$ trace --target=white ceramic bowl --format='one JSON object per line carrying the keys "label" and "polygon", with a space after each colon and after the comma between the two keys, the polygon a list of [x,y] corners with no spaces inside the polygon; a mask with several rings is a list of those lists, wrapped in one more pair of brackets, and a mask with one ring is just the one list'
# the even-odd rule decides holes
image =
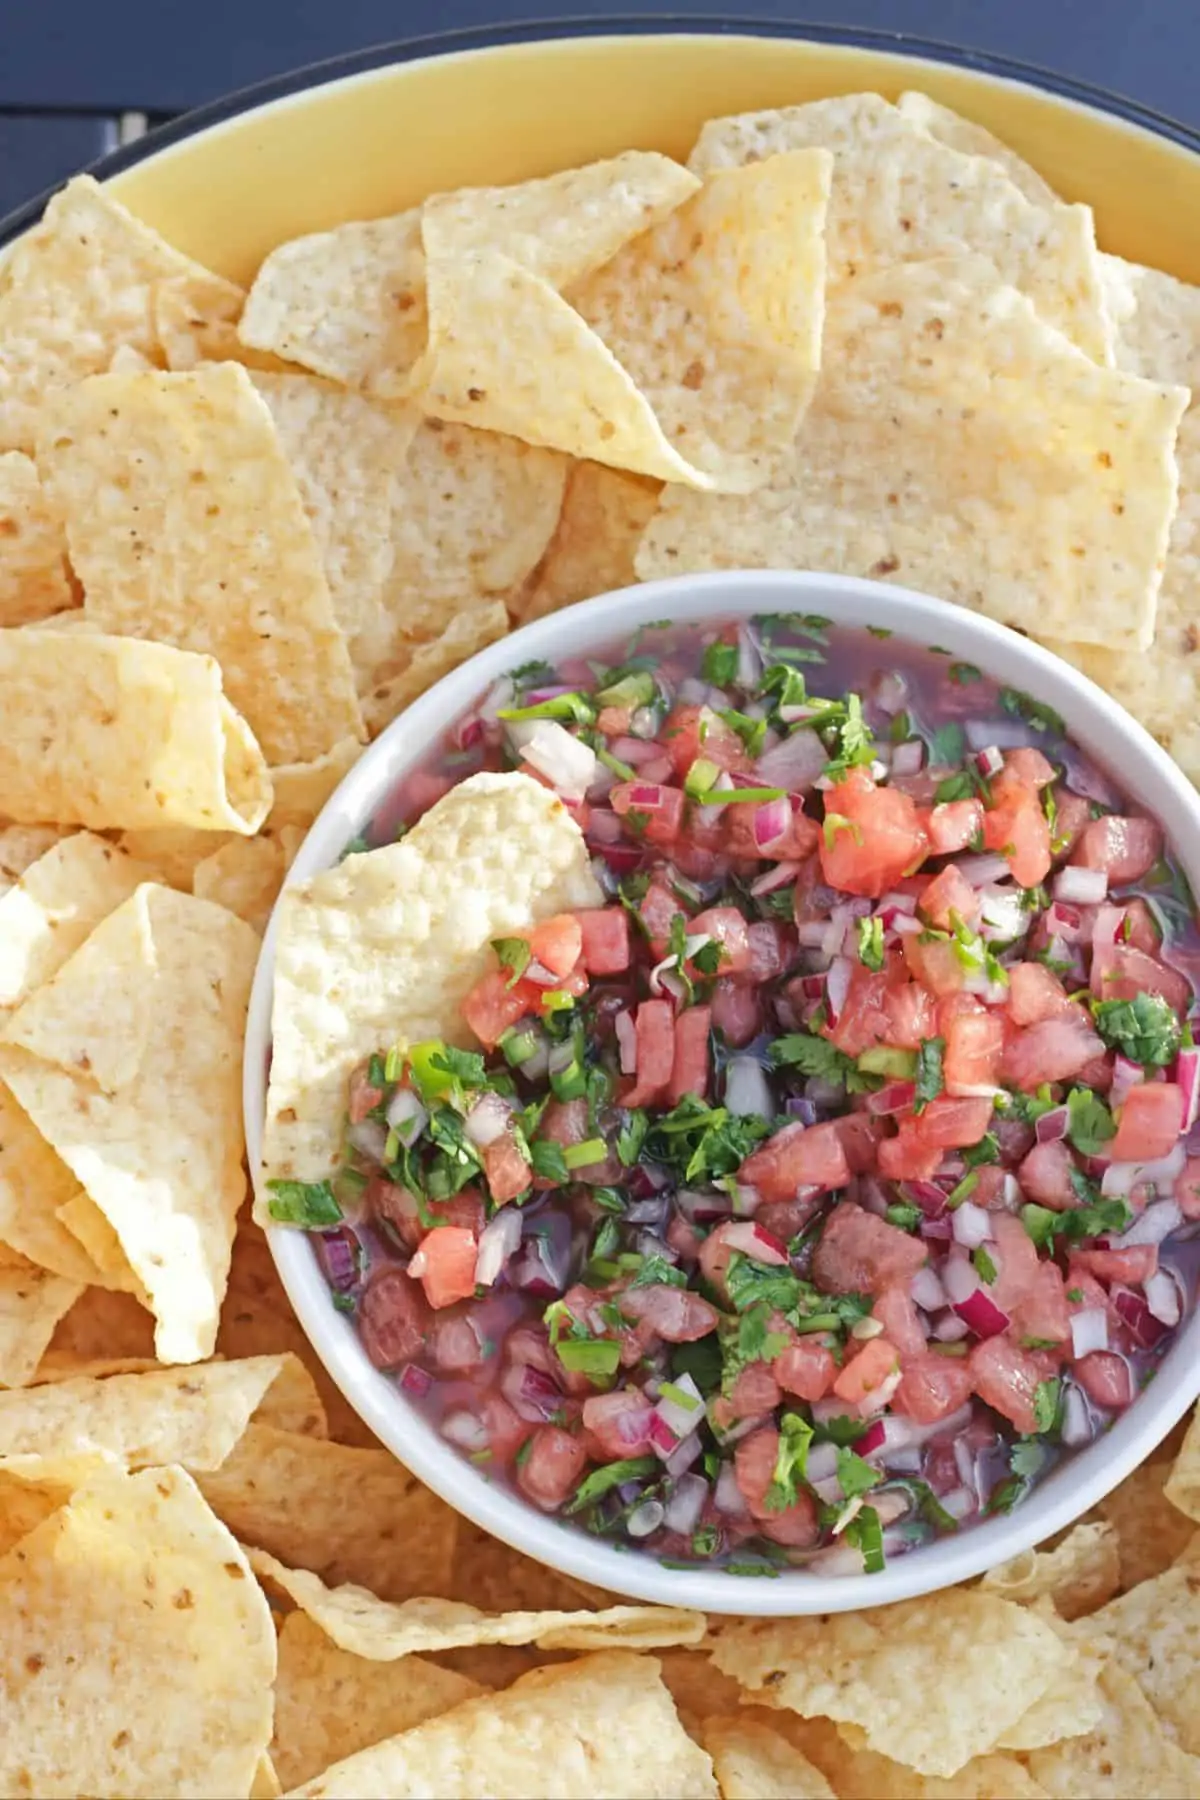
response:
{"label": "white ceramic bowl", "polygon": [[[515,1491],[490,1482],[437,1434],[388,1378],[370,1365],[350,1320],[335,1311],[313,1251],[303,1232],[276,1227],[267,1234],[284,1286],[319,1356],[353,1407],[383,1442],[434,1491],[475,1522],[530,1556],[605,1589],[639,1598],[728,1613],[783,1615],[832,1612],[907,1599],[974,1576],[1064,1528],[1100,1499],[1149,1454],[1200,1392],[1200,1311],[1193,1314],[1150,1385],[1109,1433],[1056,1468],[1015,1511],[898,1557],[881,1574],[835,1577],[787,1571],[775,1579],[747,1579],[699,1565],[693,1570],[664,1569],[651,1554],[614,1547],[538,1511]],[[892,586],[823,574],[725,573],[661,581],[607,595],[536,622],[480,653],[421,697],[369,748],[321,813],[295,860],[289,880],[298,880],[331,865],[441,731],[472,706],[503,673],[535,658],[550,661],[620,643],[651,620],[696,621],[792,610],[821,613],[842,626],[886,625],[900,638],[941,645],[1001,682],[1027,690],[1062,714],[1072,738],[1160,821],[1195,890],[1200,891],[1200,797],[1161,748],[1103,692],[1066,664],[1015,633],[942,602]],[[244,1082],[245,1123],[252,1169],[257,1183],[269,1052],[275,921],[266,934],[250,1004]]]}

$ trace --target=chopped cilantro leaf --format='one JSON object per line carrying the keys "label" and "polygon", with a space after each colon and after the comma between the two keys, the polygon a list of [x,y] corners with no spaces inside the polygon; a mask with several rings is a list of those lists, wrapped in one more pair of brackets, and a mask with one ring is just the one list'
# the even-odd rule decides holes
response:
{"label": "chopped cilantro leaf", "polygon": [[344,1217],[329,1181],[308,1182],[274,1179],[266,1184],[271,1195],[267,1209],[274,1221],[306,1229],[317,1229],[338,1223]]}
{"label": "chopped cilantro leaf", "polygon": [[912,734],[912,722],[909,714],[906,710],[894,715],[889,731],[889,738],[892,744],[899,744],[908,740]]}
{"label": "chopped cilantro leaf", "polygon": [[1101,1000],[1093,1003],[1093,1012],[1098,1032],[1105,1043],[1145,1067],[1164,1067],[1173,1061],[1180,1045],[1180,1026],[1174,1011],[1161,996],[1143,992],[1128,1000]]}
{"label": "chopped cilantro leaf", "polygon": [[853,1418],[848,1415],[836,1415],[815,1426],[816,1441],[831,1442],[839,1446],[848,1446],[858,1441],[870,1427],[869,1422]]}
{"label": "chopped cilantro leaf", "polygon": [[957,721],[952,721],[933,732],[930,741],[930,759],[933,764],[939,766],[954,765],[962,762],[966,752],[966,743],[963,728]]}
{"label": "chopped cilantro leaf", "polygon": [[690,1375],[702,1394],[709,1395],[720,1387],[722,1376],[721,1345],[715,1333],[703,1338],[671,1347],[671,1369],[676,1377]]}
{"label": "chopped cilantro leaf", "polygon": [[535,1174],[560,1186],[566,1186],[570,1180],[570,1175],[564,1156],[562,1146],[552,1139],[535,1139],[530,1145],[532,1167]]}
{"label": "chopped cilantro leaf", "polygon": [[837,751],[835,757],[826,766],[825,775],[836,781],[852,768],[869,764],[874,759],[875,751],[874,740],[864,718],[861,699],[857,693],[851,692],[846,697],[846,717],[837,729]]}
{"label": "chopped cilantro leaf", "polygon": [[618,1158],[625,1167],[631,1167],[637,1162],[649,1128],[649,1116],[644,1110],[635,1109],[627,1113],[625,1122],[618,1133],[616,1144]]}
{"label": "chopped cilantro leaf", "polygon": [[797,1501],[800,1488],[806,1483],[807,1456],[813,1437],[813,1426],[796,1413],[784,1413],[779,1424],[779,1446],[771,1482],[766,1491],[764,1505],[768,1512],[782,1512]]}
{"label": "chopped cilantro leaf", "polygon": [[568,1516],[582,1510],[625,1482],[638,1480],[657,1473],[661,1466],[657,1458],[653,1455],[620,1460],[602,1466],[592,1471],[578,1487],[572,1500],[563,1510]]}
{"label": "chopped cilantro leaf", "polygon": [[799,670],[781,662],[769,665],[760,681],[758,691],[762,698],[773,694],[777,706],[784,707],[804,706],[808,704],[807,687],[803,676]]}
{"label": "chopped cilantro leaf", "polygon": [[429,1057],[429,1067],[448,1075],[465,1089],[472,1090],[486,1086],[488,1079],[484,1058],[481,1053],[465,1051],[443,1044]]}
{"label": "chopped cilantro leaf", "polygon": [[862,918],[857,921],[857,934],[859,959],[864,966],[875,973],[883,969],[885,958],[883,926],[880,916]]}
{"label": "chopped cilantro leaf", "polygon": [[719,715],[741,738],[750,757],[757,757],[761,752],[768,727],[767,717],[755,718],[737,710],[731,709],[718,709]]}
{"label": "chopped cilantro leaf", "polygon": [[973,1251],[971,1259],[973,1266],[983,1282],[990,1285],[995,1282],[997,1275],[997,1268],[987,1249],[981,1245]]}
{"label": "chopped cilantro leaf", "polygon": [[528,939],[516,937],[503,937],[491,941],[491,946],[495,952],[502,969],[507,972],[506,989],[512,989],[528,967],[532,953]]}
{"label": "chopped cilantro leaf", "polygon": [[882,640],[890,639],[893,634],[892,629],[878,626],[867,626],[867,632],[873,637]]}
{"label": "chopped cilantro leaf", "polygon": [[720,943],[714,939],[699,948],[691,958],[692,965],[699,974],[710,977],[716,976],[725,957],[725,953]]}
{"label": "chopped cilantro leaf", "polygon": [[975,683],[982,679],[982,671],[976,666],[966,662],[952,662],[947,671],[950,680],[957,685],[963,686]]}
{"label": "chopped cilantro leaf", "polygon": [[652,1254],[640,1258],[639,1267],[630,1285],[634,1288],[659,1285],[667,1285],[675,1287],[687,1287],[687,1274],[660,1255]]}
{"label": "chopped cilantro leaf", "polygon": [[842,1534],[847,1541],[859,1549],[862,1555],[864,1572],[868,1574],[883,1572],[886,1562],[881,1521],[875,1508],[864,1505],[846,1525]]}
{"label": "chopped cilantro leaf", "polygon": [[966,1147],[960,1152],[967,1169],[973,1169],[984,1164],[993,1164],[1000,1159],[1000,1144],[994,1133],[988,1132],[977,1144]]}
{"label": "chopped cilantro leaf", "polygon": [[1114,1136],[1116,1129],[1110,1109],[1098,1095],[1086,1089],[1074,1088],[1068,1096],[1069,1121],[1067,1135],[1076,1149],[1087,1158],[1106,1155],[1104,1147]]}
{"label": "chopped cilantro leaf", "polygon": [[974,798],[975,792],[975,783],[970,774],[964,770],[946,777],[937,786],[934,797],[936,803],[940,804]]}
{"label": "chopped cilantro leaf", "polygon": [[1032,725],[1035,730],[1065,735],[1066,727],[1061,715],[1048,705],[1035,699],[1025,691],[1005,686],[1000,691],[1000,703],[1006,712]]}
{"label": "chopped cilantro leaf", "polygon": [[837,1455],[837,1476],[846,1500],[850,1500],[868,1491],[882,1480],[882,1474],[850,1448],[839,1448]]}
{"label": "chopped cilantro leaf", "polygon": [[943,1061],[945,1046],[944,1038],[936,1037],[931,1039],[922,1040],[918,1052],[914,1113],[919,1115],[931,1101],[944,1091]]}
{"label": "chopped cilantro leaf", "polygon": [[755,1115],[732,1115],[725,1107],[712,1107],[688,1094],[669,1112],[657,1118],[647,1138],[649,1155],[671,1168],[688,1183],[731,1175],[770,1131],[769,1123]]}
{"label": "chopped cilantro leaf", "polygon": [[856,1063],[824,1038],[808,1032],[796,1032],[776,1038],[768,1048],[768,1058],[773,1067],[796,1067],[807,1077],[817,1077],[845,1087],[850,1094],[875,1091],[879,1087],[881,1078],[859,1070]]}
{"label": "chopped cilantro leaf", "polygon": [[701,672],[703,679],[710,684],[724,688],[732,684],[737,673],[739,658],[738,647],[733,644],[728,644],[718,640],[708,645],[703,654]]}
{"label": "chopped cilantro leaf", "polygon": [[1058,1416],[1061,1394],[1061,1383],[1058,1378],[1040,1381],[1034,1392],[1034,1414],[1038,1432],[1048,1433],[1053,1430]]}

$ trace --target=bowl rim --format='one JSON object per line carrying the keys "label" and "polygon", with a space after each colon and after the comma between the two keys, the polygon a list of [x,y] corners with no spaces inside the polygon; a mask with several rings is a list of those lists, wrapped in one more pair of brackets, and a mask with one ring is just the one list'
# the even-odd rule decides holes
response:
{"label": "bowl rim", "polygon": [[[247,85],[184,112],[85,165],[83,171],[104,182],[192,137],[311,89],[375,74],[391,67],[478,50],[513,48],[538,42],[629,37],[771,38],[870,51],[920,62],[932,62],[1040,90],[1070,104],[1111,116],[1200,156],[1200,129],[1122,93],[1001,52],[972,49],[916,33],[815,22],[729,17],[668,11],[644,15],[610,14],[589,17],[572,14],[452,29],[397,39],[315,61]],[[0,251],[39,220],[46,204],[63,184],[59,179],[0,219]]]}
{"label": "bowl rim", "polygon": [[[492,1485],[428,1424],[385,1375],[371,1367],[351,1321],[332,1308],[327,1287],[306,1234],[275,1225],[266,1234],[281,1279],[309,1341],[349,1403],[388,1448],[444,1500],[493,1535],[562,1573],[632,1598],[696,1607],[709,1612],[773,1616],[834,1612],[910,1599],[977,1576],[1075,1522],[1147,1457],[1200,1393],[1200,1306],[1194,1312],[1148,1387],[1107,1434],[1059,1466],[1019,1509],[903,1555],[876,1575],[826,1576],[784,1571],[777,1580],[745,1581],[716,1569],[666,1569],[653,1557],[600,1542],[538,1510],[513,1490]],[[901,587],[827,573],[732,571],[649,582],[587,601],[529,624],[480,652],[412,703],[363,754],[312,825],[288,875],[288,885],[332,864],[406,769],[422,761],[430,742],[508,670],[530,660],[621,640],[638,626],[663,617],[690,621],[792,610],[826,613],[837,625],[886,621],[896,636],[927,646],[934,643],[1053,704],[1067,718],[1069,735],[1160,819],[1190,881],[1200,890],[1200,796],[1156,741],[1089,679],[1029,639],[974,613]],[[244,1118],[251,1175],[258,1189],[278,908],[267,928],[251,994],[244,1066]]]}

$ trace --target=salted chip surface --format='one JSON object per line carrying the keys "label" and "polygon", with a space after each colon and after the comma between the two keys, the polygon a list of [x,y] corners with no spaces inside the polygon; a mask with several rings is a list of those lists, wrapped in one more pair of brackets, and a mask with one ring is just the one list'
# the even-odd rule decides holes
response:
{"label": "salted chip surface", "polygon": [[0,762],[0,813],[18,822],[77,824],[99,829],[145,829],[171,824],[248,833],[258,828],[271,804],[271,785],[263,754],[247,725],[223,694],[220,668],[211,658],[132,639],[25,628],[0,632],[0,689],[4,693],[5,753]]}
{"label": "salted chip surface", "polygon": [[[522,260],[519,247],[482,238],[464,249],[443,234],[441,223],[427,207],[424,230],[429,257],[430,339],[425,405],[442,417],[463,420],[616,466],[705,488],[743,490],[761,484],[767,467],[790,442],[808,403],[820,354],[824,293],[824,223],[830,163],[822,151],[803,151],[748,168],[722,172],[663,214],[595,272],[566,284],[546,261]],[[484,320],[491,314],[491,332],[502,331],[507,355],[500,366],[488,354]],[[794,256],[778,257],[781,236],[796,248]]]}
{"label": "salted chip surface", "polygon": [[62,1379],[0,1396],[0,1457],[68,1457],[98,1451],[131,1468],[177,1463],[193,1472],[216,1469],[225,1461],[276,1382],[293,1391],[288,1416],[296,1416],[296,1390],[307,1396],[306,1416],[321,1427],[324,1416],[310,1378],[293,1357],[277,1356],[204,1364],[198,1367]]}
{"label": "salted chip surface", "polygon": [[[1171,529],[1159,595],[1154,643],[1138,658],[1125,657],[1113,650],[1066,641],[1064,634],[1042,633],[1051,647],[1105,688],[1160,740],[1193,780],[1200,780],[1200,527],[1200,407],[1193,400],[1180,424],[1176,448],[1179,477],[1179,504]],[[1116,357],[1119,368],[1155,381],[1178,383],[1200,394],[1200,289],[1159,272],[1105,257],[1104,267],[1117,319]]]}
{"label": "salted chip surface", "polygon": [[338,1164],[346,1082],[356,1062],[383,1043],[412,1043],[435,1036],[460,1044],[467,1040],[460,1002],[488,965],[490,939],[563,910],[600,903],[583,836],[558,797],[524,775],[479,774],[461,783],[426,813],[402,842],[344,860],[338,867],[285,889],[280,904],[272,1030],[273,1053],[264,1136],[259,1216],[266,1216],[267,1179],[324,1179]]}
{"label": "salted chip surface", "polygon": [[410,444],[420,425],[420,415],[413,407],[378,405],[361,395],[303,374],[256,374],[251,378],[270,410],[321,555],[335,617],[344,635],[359,688],[372,676],[392,635],[385,591],[393,562],[393,506],[399,495]]}
{"label": "salted chip surface", "polygon": [[363,715],[372,737],[376,736],[415,699],[481,649],[505,636],[509,628],[508,613],[502,601],[496,601],[486,606],[458,614],[439,637],[412,649],[410,660],[400,671],[371,689],[363,698]]}
{"label": "salted chip surface", "polygon": [[43,826],[6,825],[0,828],[0,897],[17,881],[27,868],[55,845],[65,834],[56,827]]}
{"label": "salted chip surface", "polygon": [[713,120],[704,126],[688,164],[702,176],[803,147],[825,147],[835,157],[826,233],[830,290],[894,264],[987,251],[1003,280],[1027,295],[1041,316],[1098,363],[1112,360],[1111,330],[1105,305],[1090,207],[1032,205],[1003,170],[979,155],[965,155],[941,142],[878,95],[866,93],[817,101],[790,108]]}
{"label": "salted chip surface", "polygon": [[1119,1668],[1111,1667],[1099,1679],[1104,1715],[1094,1731],[1030,1753],[1028,1760],[1029,1773],[1054,1800],[1193,1800],[1200,1791],[1200,1759],[1183,1751],[1170,1737],[1136,1681],[1128,1679]]}
{"label": "salted chip surface", "polygon": [[1120,1550],[1117,1530],[1103,1522],[1077,1524],[1053,1550],[1029,1550],[990,1570],[984,1577],[982,1586],[1000,1597],[1026,1604],[1048,1597],[1061,1617],[1068,1621],[1098,1609],[1120,1589]]}
{"label": "salted chip surface", "polygon": [[355,221],[281,244],[264,259],[247,298],[237,329],[242,346],[278,354],[280,358],[379,398],[401,399],[411,391],[413,369],[426,345],[425,261],[419,208],[375,221]]}
{"label": "salted chip surface", "polygon": [[402,1800],[437,1794],[440,1800],[472,1800],[483,1791],[496,1800],[625,1800],[633,1783],[641,1800],[718,1800],[709,1757],[684,1733],[653,1659],[614,1652],[530,1672],[502,1693],[477,1699],[347,1759],[294,1790],[294,1794],[320,1800],[380,1793]]}
{"label": "salted chip surface", "polygon": [[308,762],[276,766],[271,773],[274,796],[267,823],[270,830],[281,831],[286,827],[307,829],[314,821],[338,785],[363,753],[362,744],[355,738],[345,738],[320,757]]}
{"label": "salted chip surface", "polygon": [[840,1800],[1047,1800],[1046,1793],[1016,1756],[992,1752],[973,1758],[950,1778],[926,1775],[864,1747],[862,1732],[848,1725],[845,1736],[827,1719],[804,1720],[784,1713],[765,1714],[754,1711],[749,1716],[771,1719],[792,1744],[834,1783]]}
{"label": "salted chip surface", "polygon": [[353,1583],[331,1589],[308,1569],[284,1567],[276,1558],[255,1551],[251,1559],[257,1573],[278,1585],[343,1649],[372,1660],[388,1662],[416,1653],[431,1653],[480,1644],[537,1644],[549,1650],[644,1649],[700,1642],[706,1632],[704,1615],[679,1608],[639,1605],[618,1605],[596,1611],[487,1614],[467,1604],[424,1596],[392,1605]]}
{"label": "salted chip surface", "polygon": [[154,879],[154,871],[125,854],[108,840],[83,830],[59,841],[26,869],[15,884],[0,897],[0,1016],[22,1002],[36,987],[51,978],[94,928],[145,881]]}
{"label": "salted chip surface", "polygon": [[272,763],[312,759],[361,729],[346,643],[334,614],[319,548],[270,410],[243,367],[219,362],[188,372],[95,375],[61,394],[44,410],[38,460],[49,496],[65,518],[71,561],[85,589],[87,614],[106,631],[147,638],[216,657],[231,701],[246,717]]}
{"label": "salted chip surface", "polygon": [[742,1620],[718,1626],[712,1653],[718,1668],[737,1679],[757,1703],[861,1727],[867,1747],[928,1775],[951,1776],[974,1757],[988,1752],[1036,1701],[1072,1657],[1051,1627],[1033,1612],[979,1591],[954,1590],[872,1612],[790,1620]]}
{"label": "salted chip surface", "polygon": [[1167,1501],[1193,1521],[1200,1520],[1200,1414],[1193,1412],[1185,1437],[1164,1486],[1164,1495]]}
{"label": "salted chip surface", "polygon": [[395,1664],[370,1661],[341,1650],[303,1611],[288,1614],[279,1633],[272,1758],[281,1783],[291,1789],[354,1753],[416,1726],[486,1692],[479,1682],[412,1655]]}
{"label": "salted chip surface", "polygon": [[32,1381],[58,1325],[85,1290],[81,1284],[33,1264],[28,1259],[0,1244],[0,1388],[20,1388]]}
{"label": "salted chip surface", "polygon": [[352,1447],[258,1422],[249,1425],[219,1469],[198,1478],[209,1503],[241,1541],[284,1562],[295,1563],[332,1583],[372,1584],[373,1589],[397,1599],[441,1588],[449,1581],[457,1515],[384,1450]]}
{"label": "salted chip surface", "polygon": [[903,264],[847,283],[829,300],[822,379],[789,468],[778,472],[769,488],[751,496],[699,496],[669,487],[641,545],[636,564],[642,578],[704,569],[747,567],[816,568],[895,581],[969,607],[1026,631],[1136,649],[1149,643],[1178,486],[1173,442],[1188,392],[1098,366],[1038,317],[1026,297],[999,282],[990,263],[978,257],[943,263]]}
{"label": "salted chip surface", "polygon": [[399,476],[392,520],[392,560],[384,601],[386,628],[375,642],[373,686],[401,671],[414,645],[439,637],[455,619],[515,596],[542,558],[558,523],[570,461],[565,456],[494,431],[483,431],[437,419],[427,419],[418,428]]}
{"label": "salted chip surface", "polygon": [[271,1688],[276,1666],[275,1635],[269,1610],[236,1542],[211,1514],[185,1472],[170,1468],[100,1476],[0,1560],[0,1664],[6,1696],[5,1728],[0,1737],[0,1788],[53,1798],[109,1794],[144,1797],[246,1794],[271,1732]]}
{"label": "salted chip surface", "polygon": [[192,891],[196,896],[224,906],[262,934],[291,863],[305,836],[301,827],[286,826],[278,833],[264,833],[253,839],[233,839],[198,864],[193,874]]}
{"label": "salted chip surface", "polygon": [[633,559],[641,537],[657,506],[661,483],[586,460],[571,464],[559,520],[541,563],[510,607],[517,622],[521,625],[584,599],[632,585],[637,580]]}
{"label": "salted chip surface", "polygon": [[61,521],[47,503],[36,465],[30,457],[16,450],[0,454],[0,626],[12,627],[32,623],[76,606],[76,597],[69,578],[66,556],[66,539]]}
{"label": "salted chip surface", "polygon": [[0,1039],[0,1074],[34,1123],[110,1223],[155,1312],[157,1354],[165,1362],[193,1362],[211,1354],[238,1210],[244,1191],[240,1085],[243,1031],[258,939],[251,929],[223,908],[147,883],[105,919],[50,981],[36,990],[11,1016]]}
{"label": "salted chip surface", "polygon": [[1060,196],[1016,151],[996,137],[985,127],[957,113],[922,92],[912,90],[902,93],[896,104],[899,111],[907,120],[950,148],[966,155],[984,157],[998,165],[1029,202],[1042,207],[1051,207],[1060,204]]}
{"label": "salted chip surface", "polygon": [[[242,344],[237,331],[244,298],[241,291],[199,295],[185,278],[175,277],[158,283],[154,289],[153,306],[155,333],[165,366],[173,371],[191,369],[203,362],[231,361],[268,372],[289,372],[290,365],[269,353],[255,351]],[[111,368],[119,367],[115,358]]]}
{"label": "salted chip surface", "polygon": [[65,1222],[59,1211],[81,1193],[76,1179],[39,1132],[8,1088],[0,1081],[0,1244],[44,1269],[78,1285],[130,1286],[131,1274],[111,1279]]}
{"label": "salted chip surface", "polygon": [[157,348],[153,308],[155,284],[168,279],[181,282],[195,304],[204,307],[237,303],[241,290],[182,255],[111,196],[107,189],[85,174],[74,179],[50,201],[41,223],[19,240],[5,266],[5,277],[0,289],[0,450],[33,448],[48,395],[109,367],[115,352],[124,346],[153,361]]}
{"label": "salted chip surface", "polygon": [[1172,1458],[1159,1455],[1142,1464],[1095,1507],[1089,1516],[1111,1524],[1118,1538],[1122,1590],[1164,1572],[1189,1545],[1196,1523],[1173,1504],[1164,1491],[1174,1469]]}
{"label": "salted chip surface", "polygon": [[803,1756],[780,1732],[743,1714],[711,1717],[703,1721],[702,1740],[712,1757],[714,1770],[723,1800],[835,1800],[834,1790],[820,1770]]}
{"label": "salted chip surface", "polygon": [[1172,1730],[1183,1750],[1200,1755],[1200,1715],[1195,1700],[1200,1671],[1200,1567],[1186,1562],[1130,1590],[1093,1615],[1076,1630],[1110,1638],[1113,1658],[1127,1676],[1136,1680],[1160,1719]]}

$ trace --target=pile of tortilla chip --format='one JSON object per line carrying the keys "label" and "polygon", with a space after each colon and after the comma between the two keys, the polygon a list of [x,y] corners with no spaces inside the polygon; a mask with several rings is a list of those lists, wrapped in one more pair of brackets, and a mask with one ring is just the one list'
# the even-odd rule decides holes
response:
{"label": "pile of tortilla chip", "polygon": [[[262,932],[303,836],[366,742],[443,675],[515,625],[643,577],[728,566],[824,568],[912,584],[1036,634],[1103,683],[1200,779],[1200,308],[1200,290],[1097,251],[1091,217],[978,127],[915,95],[854,96],[706,125],[688,165],[642,150],[510,188],[467,189],[278,246],[247,291],[190,261],[86,176],[67,185],[0,274],[0,1462],[0,1797],[531,1796],[887,1800],[1200,1796],[1200,1422],[1177,1434],[1070,1533],[965,1587],[881,1611],[774,1622],[623,1603],[532,1563],[460,1518],[374,1441],[313,1354],[248,1205],[240,1071],[249,990]],[[288,890],[295,931],[278,973],[296,1029],[276,1041],[265,1157],[282,1176],[320,1176],[348,1067],[378,1035],[368,1016],[381,971],[429,1033],[448,1034],[488,939],[530,918],[594,898],[583,840],[552,793],[520,777],[480,776],[434,808],[404,842]],[[352,944],[331,925],[350,883],[363,930]]]}

